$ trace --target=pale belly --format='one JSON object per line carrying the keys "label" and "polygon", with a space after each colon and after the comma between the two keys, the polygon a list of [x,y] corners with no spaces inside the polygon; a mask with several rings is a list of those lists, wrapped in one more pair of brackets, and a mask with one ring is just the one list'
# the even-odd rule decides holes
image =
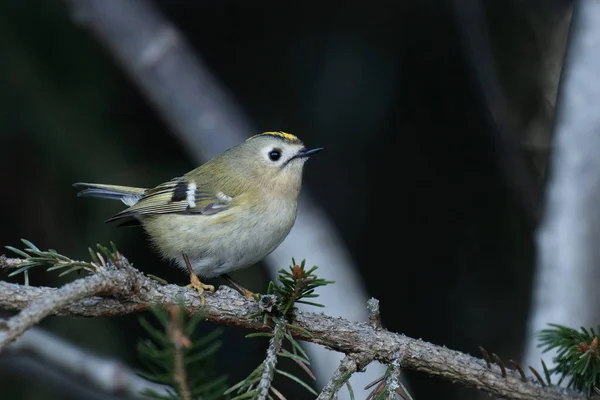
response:
{"label": "pale belly", "polygon": [[[256,213],[237,212],[234,219],[228,210],[212,216],[198,215],[179,215],[175,214],[159,215],[145,218],[142,222],[154,245],[165,258],[175,261],[181,268],[186,269],[182,254],[186,253],[191,262],[194,272],[201,277],[210,278],[255,264],[274,250],[286,237],[294,224],[297,209],[295,203],[292,207],[278,207],[276,214],[267,213],[264,218],[256,218]],[[162,235],[156,235],[157,228],[161,231]]]}

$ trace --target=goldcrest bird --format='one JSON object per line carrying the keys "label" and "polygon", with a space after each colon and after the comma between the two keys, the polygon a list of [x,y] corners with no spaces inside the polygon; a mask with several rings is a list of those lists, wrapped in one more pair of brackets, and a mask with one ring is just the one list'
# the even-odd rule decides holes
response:
{"label": "goldcrest bird", "polygon": [[[150,189],[102,184],[77,183],[73,186],[85,188],[77,196],[94,197],[120,200],[128,207],[105,222],[125,219],[124,225],[138,221],[144,228],[153,244],[163,257],[188,270],[191,282],[189,286],[197,290],[204,304],[204,290],[215,291],[213,286],[202,283],[198,277],[209,278],[222,275],[239,290],[239,286],[227,274],[232,271],[255,264],[274,250],[288,235],[296,219],[304,165],[306,160],[323,148],[306,149],[301,141],[294,135],[283,132],[266,132],[254,136],[218,155],[209,161],[184,175]],[[253,294],[242,288],[243,293],[249,296]]]}

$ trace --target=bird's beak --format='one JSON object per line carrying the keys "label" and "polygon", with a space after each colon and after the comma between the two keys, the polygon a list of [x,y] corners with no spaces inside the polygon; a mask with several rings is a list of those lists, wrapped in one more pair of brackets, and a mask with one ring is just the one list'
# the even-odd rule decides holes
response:
{"label": "bird's beak", "polygon": [[325,148],[320,147],[318,148],[310,149],[306,149],[304,148],[298,151],[296,157],[307,158],[314,154],[315,154],[323,150]]}

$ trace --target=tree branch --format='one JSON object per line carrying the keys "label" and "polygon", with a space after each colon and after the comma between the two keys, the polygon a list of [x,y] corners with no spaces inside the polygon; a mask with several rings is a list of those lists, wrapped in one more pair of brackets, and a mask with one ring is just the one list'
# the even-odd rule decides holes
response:
{"label": "tree branch", "polygon": [[13,258],[8,258],[4,255],[0,255],[0,271],[4,270],[8,270],[15,269],[19,267],[23,264],[25,260],[21,259]]}
{"label": "tree branch", "polygon": [[337,393],[343,385],[347,383],[350,377],[356,372],[366,367],[373,359],[360,353],[353,353],[348,355],[343,359],[341,360],[339,366],[334,373],[332,377],[322,390],[316,400],[329,400],[337,398]]}
{"label": "tree branch", "polygon": [[[146,277],[131,267],[108,270],[68,284],[60,288],[32,287],[4,282],[0,282],[0,310],[24,310],[8,322],[10,337],[14,337],[45,315],[61,315],[94,317],[122,315],[147,310],[153,306],[183,305],[188,313],[203,311],[210,322],[262,331],[272,331],[272,326],[263,324],[260,318],[249,319],[248,315],[259,312],[257,303],[241,296],[228,287],[221,287],[213,295],[207,295],[205,307],[201,307],[200,300],[194,291],[175,285],[162,285]],[[294,329],[294,336],[299,339],[322,345],[330,349],[347,354],[360,354],[387,364],[397,360],[401,368],[421,371],[483,390],[501,397],[515,399],[583,399],[582,395],[555,387],[541,387],[533,381],[523,382],[518,374],[509,373],[503,378],[497,366],[487,367],[484,361],[463,353],[390,332],[384,329],[374,329],[369,322],[357,322],[309,312],[298,312],[293,323],[308,331],[310,335]],[[94,296],[81,299],[83,287],[90,288],[86,293],[116,294],[119,298]],[[4,331],[5,342],[8,336]]]}
{"label": "tree branch", "polygon": [[284,322],[278,320],[273,327],[273,335],[270,340],[267,350],[267,356],[263,362],[264,368],[260,378],[257,389],[257,400],[266,400],[269,396],[269,390],[272,386],[278,360],[277,356],[281,349],[283,338],[283,330],[285,326]]}
{"label": "tree branch", "polygon": [[[542,222],[537,231],[537,261],[534,279],[533,297],[526,343],[525,360],[537,367],[539,363],[541,350],[537,346],[536,333],[545,328],[549,322],[575,327],[584,326],[595,326],[599,318],[597,305],[600,301],[600,291],[598,291],[600,250],[600,214],[597,201],[600,196],[600,114],[597,109],[600,98],[600,82],[596,77],[600,67],[600,2],[593,0],[579,0],[573,2],[573,13],[567,51],[561,78],[560,97],[557,103],[555,140],[551,160],[545,214]],[[551,349],[548,359],[552,360],[556,352]]]}
{"label": "tree branch", "polygon": [[98,273],[71,282],[43,297],[35,298],[28,302],[27,306],[17,315],[5,321],[0,321],[0,352],[8,344],[20,336],[28,329],[38,323],[45,317],[73,302],[78,300],[105,293],[116,295],[129,293],[138,289],[143,281],[143,276],[135,270],[123,259],[122,268],[101,268]]}
{"label": "tree branch", "polygon": [[524,155],[519,140],[522,133],[517,131],[516,121],[511,116],[510,104],[502,88],[488,36],[488,30],[481,2],[477,0],[463,1],[455,0],[454,4],[458,21],[458,26],[461,30],[462,40],[476,85],[477,93],[485,107],[485,115],[489,123],[489,128],[485,132],[490,134],[494,145],[498,162],[507,185],[512,188],[527,214],[530,223],[536,225],[540,218],[543,195],[541,173],[539,178],[532,174],[533,169],[531,164]]}
{"label": "tree branch", "polygon": [[[150,391],[163,395],[167,395],[171,392],[166,386],[151,382],[142,378],[121,362],[101,357],[79,348],[49,333],[37,328],[27,330],[19,339],[7,346],[0,359],[0,366],[4,365],[7,370],[10,366],[14,367],[18,362],[23,362],[24,374],[31,376],[33,372],[37,377],[48,372],[54,373],[44,380],[49,381],[56,381],[58,375],[65,377],[65,372],[69,376],[76,376],[77,380],[69,379],[70,384],[76,383],[81,386],[80,390],[85,392],[73,398],[90,397],[89,389],[97,394],[104,393],[103,398],[109,398],[108,394],[137,400],[143,392]],[[60,357],[55,356],[60,353]],[[71,386],[69,390],[74,390]]]}

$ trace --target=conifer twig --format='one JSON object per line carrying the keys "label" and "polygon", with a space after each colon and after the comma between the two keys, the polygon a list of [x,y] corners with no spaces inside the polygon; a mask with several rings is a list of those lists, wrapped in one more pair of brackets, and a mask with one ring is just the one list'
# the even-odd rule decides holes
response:
{"label": "conifer twig", "polygon": [[182,400],[190,400],[192,399],[189,387],[187,381],[186,369],[184,359],[183,348],[188,348],[191,344],[190,340],[185,335],[182,330],[181,321],[179,317],[179,307],[173,305],[168,308],[170,318],[168,326],[168,336],[174,347],[174,375],[173,379],[176,385]]}
{"label": "conifer twig", "polygon": [[403,399],[412,400],[412,397],[404,385],[401,380],[400,356],[393,361],[390,365],[391,370],[386,379],[385,383],[385,387],[387,391],[389,399],[395,399],[395,393],[400,395]]}
{"label": "conifer twig", "polygon": [[24,263],[26,262],[26,260],[15,258],[8,258],[4,255],[0,255],[0,271],[5,270],[10,270],[15,269],[19,267]]}
{"label": "conifer twig", "polygon": [[226,387],[226,376],[216,374],[215,368],[206,368],[207,364],[214,360],[212,356],[221,347],[221,343],[218,339],[223,329],[215,329],[211,332],[201,336],[197,335],[197,325],[205,320],[202,310],[186,317],[186,310],[179,304],[160,304],[152,307],[151,312],[154,317],[150,320],[143,316],[139,318],[140,325],[144,330],[147,337],[137,342],[137,351],[142,368],[137,373],[150,381],[164,385],[170,389],[168,395],[164,396],[151,390],[143,392],[148,396],[154,398],[188,400],[194,399],[198,400],[221,399]]}
{"label": "conifer twig", "polygon": [[273,331],[267,350],[267,355],[263,363],[264,367],[257,389],[257,400],[266,400],[269,395],[269,391],[272,385],[278,359],[277,355],[281,350],[282,344],[284,337],[283,331],[285,328],[285,321],[275,320]]}
{"label": "conifer twig", "polygon": [[57,289],[48,289],[43,295],[31,298],[27,305],[15,316],[7,320],[0,321],[0,351],[30,328],[49,315],[76,301],[103,294],[119,295],[119,294],[132,292],[134,288],[141,287],[144,278],[136,269],[132,269],[124,258],[119,269],[113,267],[109,269],[103,268],[98,273],[71,282]]}
{"label": "conifer twig", "polygon": [[372,358],[362,353],[358,353],[356,354],[349,354],[341,360],[339,366],[328,383],[324,387],[316,400],[328,400],[335,399],[338,392],[341,388],[355,372],[359,371],[368,365],[372,360]]}
{"label": "conifer twig", "polygon": [[365,399],[370,400],[380,399],[391,400],[396,400],[396,394],[400,396],[403,400],[413,400],[411,395],[401,381],[401,355],[399,352],[395,359],[389,365],[385,374],[378,379],[372,382],[365,387],[365,390],[372,388],[374,388]]}
{"label": "conifer twig", "polygon": [[[291,330],[295,338],[319,344],[336,351],[348,354],[359,353],[388,364],[397,359],[397,354],[403,354],[400,367],[424,372],[479,389],[500,397],[515,399],[584,399],[583,395],[570,390],[556,387],[543,387],[530,380],[524,382],[512,373],[503,378],[499,367],[493,364],[488,369],[484,361],[463,353],[381,329],[375,329],[367,322],[358,322],[305,311],[294,314],[293,324],[300,329]],[[116,316],[148,310],[155,304],[168,305],[182,305],[189,314],[202,310],[208,321],[223,325],[236,326],[263,332],[272,332],[272,325],[264,323],[262,318],[247,318],[260,313],[257,302],[242,297],[236,292],[225,286],[206,297],[206,305],[202,307],[196,292],[174,285],[162,285],[139,274],[134,274],[122,269],[99,275],[116,282],[106,284],[115,289],[124,296],[120,299],[105,297],[91,297],[74,301],[69,304],[57,303],[45,307],[47,315],[94,316]],[[31,304],[44,303],[44,299],[61,289],[24,286],[0,281],[0,310],[24,310]]]}
{"label": "conifer twig", "polygon": [[367,302],[367,308],[369,312],[369,318],[371,325],[374,329],[381,329],[382,326],[379,305],[379,300],[374,298],[370,298]]}

